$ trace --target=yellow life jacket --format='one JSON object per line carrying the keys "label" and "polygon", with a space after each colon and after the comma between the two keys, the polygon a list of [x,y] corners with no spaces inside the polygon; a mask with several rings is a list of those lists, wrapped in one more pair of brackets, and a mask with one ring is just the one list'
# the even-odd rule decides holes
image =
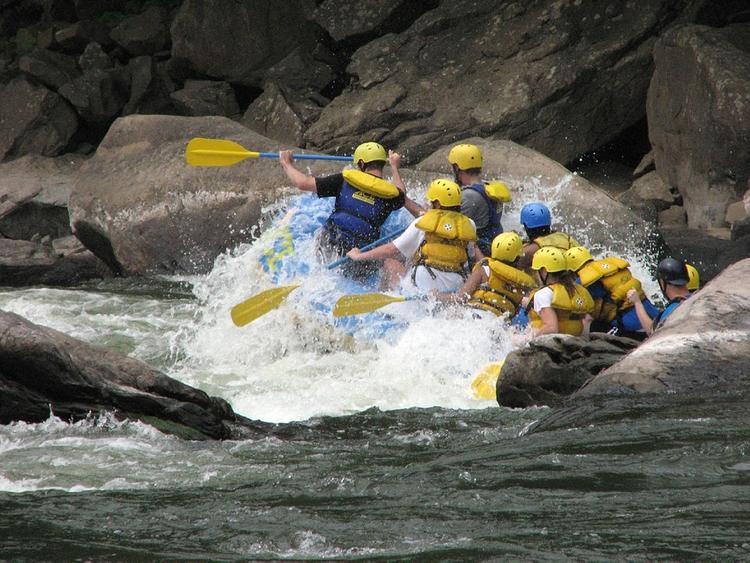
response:
{"label": "yellow life jacket", "polygon": [[415,264],[450,272],[462,272],[465,264],[468,260],[467,244],[477,239],[475,226],[469,218],[458,212],[444,209],[432,209],[426,213],[415,223],[416,227],[425,232],[425,238],[415,256]]}
{"label": "yellow life jacket", "polygon": [[540,248],[551,246],[564,250],[568,250],[573,247],[580,246],[575,239],[565,233],[557,232],[553,232],[547,235],[539,237],[533,240]]}
{"label": "yellow life jacket", "polygon": [[512,201],[512,197],[508,187],[504,182],[496,181],[486,181],[484,184],[485,194],[491,199],[499,203],[504,203]]}
{"label": "yellow life jacket", "polygon": [[[573,298],[569,295],[564,285],[560,283],[554,283],[548,286],[553,290],[553,296],[551,304],[557,316],[559,333],[577,336],[581,334],[583,329],[582,319],[587,313],[591,313],[594,309],[594,301],[588,291],[581,285],[575,283],[575,292]],[[541,328],[543,323],[539,314],[531,307],[529,311],[531,326],[535,328]],[[535,291],[530,295],[533,302]]]}
{"label": "yellow life jacket", "polygon": [[597,312],[595,316],[598,320],[611,321],[615,319],[618,311],[625,311],[634,305],[627,299],[627,292],[631,289],[635,289],[642,300],[646,297],[639,280],[633,277],[627,261],[617,257],[611,256],[601,260],[591,261],[586,264],[577,272],[582,285],[586,287],[600,280],[610,297],[610,303],[597,298],[596,308]]}
{"label": "yellow life jacket", "polygon": [[374,196],[385,199],[392,199],[398,196],[400,192],[396,186],[383,179],[359,170],[349,169],[342,172],[345,180],[355,188],[361,191]]}
{"label": "yellow life jacket", "polygon": [[485,259],[474,267],[483,267],[486,263],[490,268],[489,281],[474,292],[470,300],[468,301],[469,305],[489,311],[499,315],[507,312],[513,317],[525,293],[537,286],[531,276],[516,268],[498,260],[492,259]]}

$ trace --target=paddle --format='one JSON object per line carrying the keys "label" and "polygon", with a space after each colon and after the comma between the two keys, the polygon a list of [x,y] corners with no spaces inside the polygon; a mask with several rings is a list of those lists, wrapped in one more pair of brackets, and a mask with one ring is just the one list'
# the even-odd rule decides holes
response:
{"label": "paddle", "polygon": [[[360,251],[366,251],[376,247],[392,239],[397,237],[403,233],[407,228],[403,228],[389,234],[375,241],[360,248]],[[351,259],[347,256],[344,256],[331,263],[327,265],[327,269],[333,269],[341,265]]]}
{"label": "paddle", "polygon": [[389,304],[399,302],[413,300],[424,299],[424,296],[412,296],[408,297],[402,296],[393,296],[377,293],[358,294],[346,295],[340,298],[336,303],[333,310],[333,316],[338,317],[362,314],[372,312]]}
{"label": "paddle", "polygon": [[493,400],[497,399],[496,392],[496,387],[504,361],[487,364],[474,379],[471,384],[476,399]]}
{"label": "paddle", "polygon": [[298,285],[291,285],[289,286],[279,287],[266,290],[251,297],[235,306],[231,310],[231,318],[235,325],[239,327],[246,325],[276,308],[281,304],[291,291],[300,286]]}
{"label": "paddle", "polygon": [[[262,152],[250,151],[237,143],[229,140],[194,138],[189,141],[186,150],[186,162],[193,166],[229,166],[250,158],[278,158],[278,152]],[[352,161],[352,156],[306,154],[293,154],[293,158],[299,160],[323,160]]]}

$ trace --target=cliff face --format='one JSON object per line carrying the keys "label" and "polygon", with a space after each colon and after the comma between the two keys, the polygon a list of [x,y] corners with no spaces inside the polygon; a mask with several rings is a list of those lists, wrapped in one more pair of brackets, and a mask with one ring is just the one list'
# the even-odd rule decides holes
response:
{"label": "cliff face", "polygon": [[645,97],[653,67],[651,52],[656,39],[674,25],[692,19],[698,0],[649,0],[637,3],[618,0],[593,9],[588,2],[507,1],[357,2],[296,0],[282,3],[226,0],[153,2],[116,0],[95,3],[78,0],[3,1],[0,22],[0,84],[4,85],[0,124],[0,159],[10,159],[29,153],[51,156],[72,150],[87,151],[99,142],[115,118],[139,112],[184,115],[222,115],[236,119],[272,138],[315,149],[349,149],[364,138],[379,140],[419,158],[454,139],[472,136],[511,139],[565,162],[606,142],[645,116]]}

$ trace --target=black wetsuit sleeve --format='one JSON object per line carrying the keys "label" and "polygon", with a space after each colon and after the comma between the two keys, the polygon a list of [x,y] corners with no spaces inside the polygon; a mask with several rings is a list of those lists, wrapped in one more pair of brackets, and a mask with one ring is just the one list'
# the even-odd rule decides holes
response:
{"label": "black wetsuit sleeve", "polygon": [[330,197],[334,197],[338,196],[341,190],[344,179],[343,174],[339,173],[329,176],[315,178],[316,188],[316,192],[319,198]]}
{"label": "black wetsuit sleeve", "polygon": [[389,200],[387,200],[390,206],[390,211],[394,211],[404,207],[405,203],[405,194],[401,191],[398,196]]}

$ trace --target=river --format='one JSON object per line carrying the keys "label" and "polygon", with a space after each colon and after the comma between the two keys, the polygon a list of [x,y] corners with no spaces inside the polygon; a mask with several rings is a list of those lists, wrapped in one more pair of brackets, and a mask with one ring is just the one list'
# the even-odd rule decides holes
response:
{"label": "river", "polygon": [[[105,413],[71,424],[52,416],[40,424],[19,423],[0,427],[0,559],[198,559],[229,560],[298,558],[573,559],[652,558],[745,559],[750,557],[750,471],[747,404],[728,401],[635,410],[609,422],[542,432],[527,431],[549,409],[505,409],[473,398],[469,382],[488,360],[501,359],[511,348],[512,331],[464,313],[425,315],[408,304],[389,305],[388,325],[381,334],[367,333],[367,325],[334,329],[317,303],[333,295],[335,276],[321,268],[280,274],[272,281],[261,266],[263,255],[283,234],[283,225],[250,244],[222,255],[209,275],[155,280],[115,280],[73,289],[0,289],[0,307],[78,338],[136,357],[180,380],[228,400],[239,414],[277,424],[270,435],[246,441],[192,442],[165,435],[140,422],[122,422]],[[245,327],[235,327],[228,318],[231,307],[264,288],[293,281],[303,282],[284,305]],[[304,198],[293,203],[309,217],[319,210],[318,203]],[[629,256],[639,276],[646,276],[646,260]],[[312,242],[295,244],[294,254],[310,256]]]}

